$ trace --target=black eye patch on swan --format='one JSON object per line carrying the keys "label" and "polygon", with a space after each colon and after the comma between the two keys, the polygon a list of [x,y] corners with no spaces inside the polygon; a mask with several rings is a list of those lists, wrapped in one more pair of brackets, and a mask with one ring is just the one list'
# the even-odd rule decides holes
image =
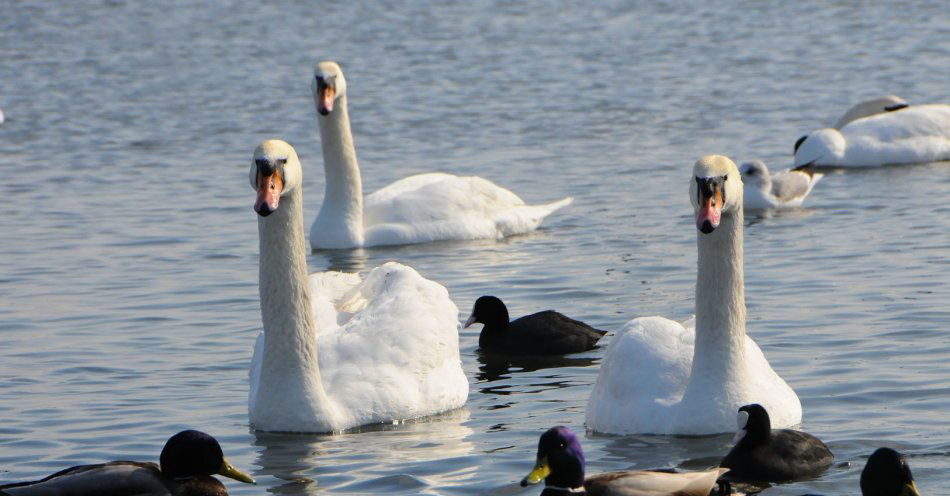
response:
{"label": "black eye patch on swan", "polygon": [[722,202],[726,202],[726,196],[724,186],[724,184],[728,178],[728,175],[723,176],[708,178],[695,177],[698,188],[697,187],[698,200],[701,204],[703,198],[713,198],[716,191],[719,191],[721,196]]}
{"label": "black eye patch on swan", "polygon": [[328,86],[326,82],[322,76],[315,76],[316,81],[318,90],[322,90],[326,88]]}
{"label": "black eye patch on swan", "polygon": [[255,160],[259,173],[265,176],[269,176],[274,174],[279,166],[283,166],[287,160],[286,158],[283,158],[272,161],[265,159],[259,159]]}

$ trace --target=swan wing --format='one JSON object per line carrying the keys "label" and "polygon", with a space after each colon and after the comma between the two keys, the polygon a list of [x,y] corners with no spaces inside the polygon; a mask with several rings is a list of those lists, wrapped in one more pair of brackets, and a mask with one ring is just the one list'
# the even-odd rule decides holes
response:
{"label": "swan wing", "polygon": [[663,317],[644,317],[632,320],[610,342],[586,408],[587,427],[595,431],[615,433],[646,433],[667,431],[672,420],[670,409],[682,398],[690,373],[695,334],[693,329]]}
{"label": "swan wing", "polygon": [[347,418],[344,425],[353,426],[425,416],[463,406],[468,394],[468,382],[462,370],[459,351],[457,309],[443,286],[424,278],[411,268],[394,262],[390,262],[372,270],[360,283],[348,290],[339,301],[338,311],[350,314],[340,326],[321,332],[318,337],[318,347],[320,370],[326,391]]}
{"label": "swan wing", "polygon": [[546,205],[530,206],[510,191],[482,178],[474,176],[462,177],[441,173],[428,173],[409,177],[395,182],[367,196],[364,203],[365,246],[414,243],[448,239],[499,238],[536,229],[544,217],[570,203],[570,198]]}

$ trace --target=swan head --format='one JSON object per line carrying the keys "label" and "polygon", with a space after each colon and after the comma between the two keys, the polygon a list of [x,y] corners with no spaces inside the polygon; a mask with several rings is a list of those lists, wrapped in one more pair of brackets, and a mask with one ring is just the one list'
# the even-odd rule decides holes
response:
{"label": "swan head", "polygon": [[167,441],[160,455],[160,466],[162,474],[171,478],[186,478],[199,475],[206,475],[219,474],[246,483],[255,483],[254,479],[235,468],[224,458],[222,450],[217,440],[208,434],[194,430],[185,430],[174,435]]}
{"label": "swan head", "polygon": [[836,159],[843,157],[846,146],[845,138],[838,130],[831,128],[824,128],[811,133],[800,140],[794,154],[794,168],[806,165],[833,165]]}
{"label": "swan head", "polygon": [[896,451],[890,448],[883,447],[876,450],[869,458],[861,474],[860,485],[863,495],[874,496],[898,495],[903,496],[920,496],[911,471],[904,457]]}
{"label": "swan head", "polygon": [[251,186],[257,191],[257,199],[253,208],[261,217],[266,217],[278,209],[281,198],[299,188],[302,182],[302,172],[299,160],[293,147],[284,141],[278,140],[265,140],[255,150],[249,176]]}
{"label": "swan head", "polygon": [[763,191],[769,191],[771,188],[771,178],[766,164],[761,160],[756,159],[742,164],[739,169],[743,184],[746,186],[750,186],[756,190]]}
{"label": "swan head", "polygon": [[336,100],[342,97],[346,94],[346,81],[341,68],[336,62],[330,61],[323,61],[316,65],[314,71],[314,78],[311,86],[318,113],[323,116],[327,116],[333,111]]}
{"label": "swan head", "polygon": [[494,296],[480,296],[474,304],[471,315],[466,321],[463,327],[466,328],[475,323],[481,323],[488,327],[506,327],[509,323],[509,315],[505,304],[498,298]]}
{"label": "swan head", "polygon": [[703,157],[695,163],[693,171],[693,179],[690,184],[691,199],[696,215],[696,226],[704,235],[713,232],[719,225],[722,215],[732,215],[736,212],[741,210],[743,202],[743,186],[741,176],[734,162],[725,156],[717,155],[709,155]]}
{"label": "swan head", "polygon": [[766,441],[770,438],[771,432],[770,418],[765,408],[758,404],[749,404],[739,408],[737,416],[737,425],[738,429],[733,439],[735,445],[742,443],[748,446],[754,446],[759,445]]}
{"label": "swan head", "polygon": [[520,481],[522,487],[544,480],[547,485],[569,488],[583,488],[585,460],[582,447],[575,433],[566,427],[562,426],[556,426],[545,432],[539,440],[536,463],[531,472]]}

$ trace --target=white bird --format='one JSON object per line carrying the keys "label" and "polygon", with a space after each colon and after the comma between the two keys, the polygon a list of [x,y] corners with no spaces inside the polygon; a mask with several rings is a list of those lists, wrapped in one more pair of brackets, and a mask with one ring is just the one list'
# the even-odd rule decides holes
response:
{"label": "white bird", "polygon": [[[900,110],[908,107],[909,105],[905,100],[895,95],[886,95],[878,97],[872,98],[860,102],[854,105],[839,118],[832,128],[839,130],[849,123],[856,120],[873,115]],[[797,151],[802,142],[808,137],[806,135],[799,138],[794,145],[794,151]]]}
{"label": "white bird", "polygon": [[828,128],[818,130],[807,135],[795,152],[794,167],[805,165],[848,167],[865,167],[938,161],[950,159],[950,105],[942,104],[914,105],[898,111],[873,115],[850,122],[840,130]]}
{"label": "white bird", "polygon": [[757,159],[742,164],[740,171],[744,188],[744,208],[750,209],[787,208],[801,206],[805,198],[810,192],[814,186],[824,175],[807,166],[784,170],[771,174],[763,161]]}
{"label": "white bird", "polygon": [[316,249],[347,248],[422,243],[440,240],[498,239],[535,230],[546,216],[572,202],[570,197],[544,205],[527,205],[514,193],[480,177],[473,176],[461,177],[444,173],[419,174],[399,180],[363,198],[361,179],[347,111],[346,81],[340,67],[334,62],[325,61],[317,64],[312,88],[318,116],[326,178],[326,189],[323,204],[310,230],[310,245]]}
{"label": "white bird", "polygon": [[586,408],[587,428],[594,431],[620,434],[639,433],[697,435],[730,432],[734,430],[735,410],[754,401],[768,408],[775,427],[788,427],[800,423],[802,414],[801,405],[796,394],[772,368],[756,343],[746,335],[743,262],[743,188],[737,166],[725,156],[709,155],[696,162],[690,187],[690,196],[696,213],[698,265],[694,322],[682,324],[660,317],[646,317],[633,320],[610,342]]}
{"label": "white bird", "polygon": [[302,208],[302,168],[293,147],[282,141],[269,139],[256,148],[249,181],[256,191],[260,247],[260,292],[263,329],[256,342],[250,373],[249,415],[251,428],[264,431],[310,432],[334,432],[357,426],[426,416],[463,406],[468,396],[468,383],[461,366],[458,335],[458,310],[444,287],[419,275],[414,269],[391,261],[374,269],[361,281],[359,275],[334,272],[317,273],[308,277]]}

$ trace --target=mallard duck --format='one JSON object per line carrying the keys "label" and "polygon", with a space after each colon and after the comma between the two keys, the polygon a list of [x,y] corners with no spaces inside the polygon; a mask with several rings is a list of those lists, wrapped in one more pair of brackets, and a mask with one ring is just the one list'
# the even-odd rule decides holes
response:
{"label": "mallard duck", "polygon": [[482,296],[476,300],[471,315],[464,324],[466,328],[475,323],[485,324],[479,336],[479,347],[486,351],[530,354],[535,355],[553,355],[589,351],[607,332],[599,330],[552,310],[544,311],[521,317],[510,322],[506,305],[496,296]]}
{"label": "mallard duck", "polygon": [[563,426],[556,426],[543,433],[538,444],[537,462],[534,468],[521,482],[522,487],[545,480],[545,488],[541,496],[569,495],[649,496],[708,496],[719,476],[729,470],[724,468],[716,468],[699,472],[677,472],[647,470],[606,472],[585,478],[585,459],[579,440],[571,430]]}
{"label": "mallard duck", "polygon": [[105,496],[227,496],[227,487],[210,475],[219,474],[246,483],[255,483],[254,479],[233,467],[224,457],[219,443],[209,434],[193,430],[185,430],[171,437],[162,449],[159,465],[148,462],[120,461],[72,467],[53,474],[41,480],[0,486],[0,495],[19,496]]}
{"label": "mallard duck", "polygon": [[863,496],[920,496],[910,469],[902,455],[898,452],[890,448],[883,447],[876,450],[869,458],[861,474],[860,485]]}
{"label": "mallard duck", "polygon": [[813,435],[804,432],[787,429],[771,430],[769,416],[765,408],[758,404],[750,404],[740,408],[738,414],[738,430],[735,437],[735,445],[719,465],[730,469],[728,479],[743,481],[768,482],[785,482],[813,478],[818,476],[831,466],[834,456],[825,444]]}

